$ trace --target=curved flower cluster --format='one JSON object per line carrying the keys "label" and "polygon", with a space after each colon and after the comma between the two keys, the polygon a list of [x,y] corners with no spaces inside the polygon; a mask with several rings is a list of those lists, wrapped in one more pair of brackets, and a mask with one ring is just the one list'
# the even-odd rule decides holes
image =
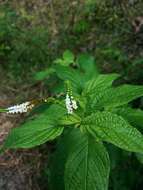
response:
{"label": "curved flower cluster", "polygon": [[25,113],[32,109],[34,106],[35,105],[30,103],[32,102],[26,102],[21,104],[13,106],[7,108],[7,113],[15,114],[20,113]]}
{"label": "curved flower cluster", "polygon": [[68,112],[68,114],[72,114],[74,110],[76,110],[78,107],[76,102],[73,97],[74,96],[69,96],[69,94],[67,93],[65,101],[67,110]]}

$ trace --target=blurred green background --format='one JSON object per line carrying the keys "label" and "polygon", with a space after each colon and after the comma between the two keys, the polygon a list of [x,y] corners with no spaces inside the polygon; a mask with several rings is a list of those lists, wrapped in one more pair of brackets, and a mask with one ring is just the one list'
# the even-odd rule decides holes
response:
{"label": "blurred green background", "polygon": [[143,19],[142,14],[143,2],[139,0],[80,0],[76,1],[72,0],[69,2],[66,0],[55,1],[33,0],[22,0],[20,1],[14,0],[2,2],[0,8],[0,65],[1,69],[9,79],[24,83],[26,80],[30,80],[33,73],[42,70],[52,64],[53,60],[58,57],[68,48],[76,54],[83,52],[87,52],[95,56],[96,62],[100,70],[104,72],[118,72],[125,76],[126,80],[140,81],[142,74],[142,42],[143,44],[142,29]]}

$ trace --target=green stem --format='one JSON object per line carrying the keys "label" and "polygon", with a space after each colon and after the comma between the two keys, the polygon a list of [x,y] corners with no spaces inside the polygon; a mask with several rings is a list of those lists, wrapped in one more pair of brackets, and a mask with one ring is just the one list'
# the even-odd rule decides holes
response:
{"label": "green stem", "polygon": [[65,83],[66,92],[69,93],[73,92],[72,91],[72,89],[71,84],[69,80],[66,80]]}
{"label": "green stem", "polygon": [[3,112],[1,113],[6,112],[7,112],[7,109],[0,108],[0,112]]}
{"label": "green stem", "polygon": [[46,99],[45,103],[54,103],[52,104],[56,103],[54,104],[60,104],[62,103],[58,100],[52,97],[50,97]]}

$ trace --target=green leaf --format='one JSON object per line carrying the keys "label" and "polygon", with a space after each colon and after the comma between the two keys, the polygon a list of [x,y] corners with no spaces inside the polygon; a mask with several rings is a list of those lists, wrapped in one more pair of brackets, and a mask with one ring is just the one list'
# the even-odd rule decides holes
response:
{"label": "green leaf", "polygon": [[95,62],[94,57],[88,54],[81,54],[78,56],[76,61],[82,73],[84,73],[85,78],[88,80],[89,80],[93,77],[98,76],[98,70],[97,70]]}
{"label": "green leaf", "polygon": [[74,62],[74,57],[73,53],[69,50],[65,50],[67,51],[64,51],[63,55],[63,59],[65,64],[63,65],[67,66]]}
{"label": "green leaf", "polygon": [[34,75],[34,79],[38,81],[40,81],[44,80],[44,79],[49,77],[49,76],[55,72],[56,71],[52,68],[48,68],[50,69],[47,69],[43,71],[38,72]]}
{"label": "green leaf", "polygon": [[107,190],[108,188],[108,182],[110,166],[108,154],[105,148],[101,142],[96,142],[91,136],[89,137],[79,132],[78,134],[78,138],[74,138],[73,144],[71,144],[70,151],[66,165],[65,172],[65,190],[93,190],[91,189],[98,190]]}
{"label": "green leaf", "polygon": [[54,63],[64,66],[68,66],[72,63],[74,62],[74,57],[73,53],[69,50],[65,50],[67,51],[64,51],[63,55],[63,59],[58,58],[58,59],[55,60]]}
{"label": "green leaf", "polygon": [[57,65],[53,67],[55,68],[55,69],[58,77],[63,80],[69,80],[71,83],[73,88],[77,90],[80,90],[82,88],[83,82],[83,76],[79,71],[72,68],[67,67],[59,65]]}
{"label": "green leaf", "polygon": [[57,64],[64,65],[64,63],[63,59],[57,58],[59,59],[54,60],[54,63]]}
{"label": "green leaf", "polygon": [[85,94],[87,94],[92,95],[90,94],[95,93],[97,94],[107,88],[112,86],[113,81],[117,79],[119,76],[119,74],[100,74],[99,76],[95,78],[95,76],[92,80],[88,81],[83,92]]}
{"label": "green leaf", "polygon": [[102,92],[97,94],[92,101],[92,105],[91,106],[92,108],[96,107],[100,107],[111,108],[118,107],[126,104],[137,98],[141,97],[143,94],[143,86],[127,85],[123,85],[115,88],[111,88],[103,90]]}
{"label": "green leaf", "polygon": [[[76,137],[77,139],[77,131],[79,131],[79,129],[71,128],[66,128],[63,133],[58,140],[58,143],[57,143],[55,152],[53,153],[52,154],[50,161],[51,165],[47,167],[50,167],[50,171],[49,184],[50,187],[48,188],[51,190],[57,189],[60,190],[64,190],[64,175],[65,165],[68,155],[71,145]],[[55,182],[56,180],[56,184]]]}
{"label": "green leaf", "polygon": [[66,112],[66,110],[65,109],[58,105],[53,105],[47,110],[46,110],[37,117],[32,120],[29,120],[20,127],[14,128],[10,133],[4,144],[4,148],[30,148],[44,143],[47,141],[53,140],[63,132],[63,127],[58,125],[58,119],[64,116]]}
{"label": "green leaf", "polygon": [[143,129],[143,111],[139,109],[134,109],[130,107],[123,107],[119,108],[116,108],[112,110],[112,112],[117,113],[119,115],[120,115],[125,119],[132,125],[141,128],[139,129]]}
{"label": "green leaf", "polygon": [[126,121],[120,116],[117,115],[106,111],[100,112],[99,111],[89,116],[84,119],[81,126],[82,128],[82,130],[86,130],[87,131],[95,137],[97,137],[104,141],[110,142],[111,143],[119,147],[128,151],[138,152],[143,153],[143,135],[135,128],[134,128]]}
{"label": "green leaf", "polygon": [[79,124],[81,120],[81,119],[78,115],[73,113],[72,115],[68,115],[64,116],[60,119],[58,123],[61,125],[68,125]]}
{"label": "green leaf", "polygon": [[94,68],[95,70],[95,62],[94,57],[88,54],[80,54],[77,58],[77,62],[80,67],[83,71],[88,72],[93,71]]}

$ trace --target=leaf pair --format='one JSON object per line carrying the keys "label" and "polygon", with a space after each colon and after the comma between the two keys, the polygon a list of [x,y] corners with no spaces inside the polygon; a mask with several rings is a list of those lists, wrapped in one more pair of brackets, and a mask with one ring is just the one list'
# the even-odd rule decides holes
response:
{"label": "leaf pair", "polygon": [[[124,106],[133,100],[143,95],[143,86],[126,85],[122,85],[117,87],[112,86],[113,81],[119,76],[116,74],[110,74],[108,75],[100,75],[96,78],[91,80],[86,84],[83,94],[87,99],[91,100],[86,104],[89,104],[88,107],[87,117],[82,120],[82,124],[81,126],[82,130],[85,130],[90,133],[95,137],[101,140],[109,142],[119,147],[129,151],[138,152],[143,152],[143,137],[141,133],[131,125],[134,124],[143,125],[143,119],[142,111],[136,111],[130,108],[122,108],[119,106]],[[98,109],[104,111],[97,111]]]}
{"label": "leaf pair", "polygon": [[37,117],[28,121],[21,126],[22,127],[15,128],[11,131],[9,135],[4,144],[4,148],[29,148],[37,146],[46,142],[54,139],[62,133],[64,128],[63,126],[59,125],[58,120],[66,114],[66,109],[59,105],[52,105],[52,106],[44,111]]}
{"label": "leaf pair", "polygon": [[[88,190],[92,189],[99,190],[108,190],[108,182],[110,167],[110,163],[108,153],[105,148],[101,142],[97,142],[94,138],[85,134],[81,133],[79,129],[72,129],[61,138],[59,143],[58,148],[51,162],[52,162],[50,179],[51,185],[51,189],[68,190]],[[55,183],[55,179],[56,181],[58,183]]]}
{"label": "leaf pair", "polygon": [[107,152],[105,148],[101,142],[96,142],[95,139],[94,139],[79,132],[77,132],[78,134],[77,138],[74,138],[73,144],[71,144],[70,151],[66,165],[65,170],[65,189],[68,190],[88,190],[92,189],[99,190],[107,190],[108,188],[108,182],[110,166],[109,157]]}
{"label": "leaf pair", "polygon": [[52,68],[54,68],[57,75],[60,79],[66,81],[64,80],[69,80],[71,83],[73,87],[73,90],[79,93],[80,92],[84,89],[84,87],[85,83],[91,79],[94,75],[94,77],[98,75],[98,72],[95,66],[95,62],[93,57],[87,54],[81,54],[80,57],[79,55],[75,61],[75,67],[68,67],[65,65],[57,64]]}
{"label": "leaf pair", "polygon": [[83,95],[86,96],[92,100],[90,102],[92,110],[93,109],[100,108],[111,108],[117,107],[128,104],[128,103],[137,98],[141,97],[143,94],[143,86],[131,85],[122,85],[117,87],[113,87],[112,84],[119,76],[118,74],[111,74],[107,75],[99,75],[98,77],[94,78],[86,83],[85,88],[83,92]]}
{"label": "leaf pair", "polygon": [[135,152],[143,152],[143,137],[141,133],[135,128],[133,127],[126,121],[120,116],[117,115],[106,111],[102,111],[104,112],[96,112],[93,114],[87,117],[83,120],[81,125],[82,129],[87,131],[93,136],[96,138],[99,138],[100,140],[109,142],[125,150]]}

